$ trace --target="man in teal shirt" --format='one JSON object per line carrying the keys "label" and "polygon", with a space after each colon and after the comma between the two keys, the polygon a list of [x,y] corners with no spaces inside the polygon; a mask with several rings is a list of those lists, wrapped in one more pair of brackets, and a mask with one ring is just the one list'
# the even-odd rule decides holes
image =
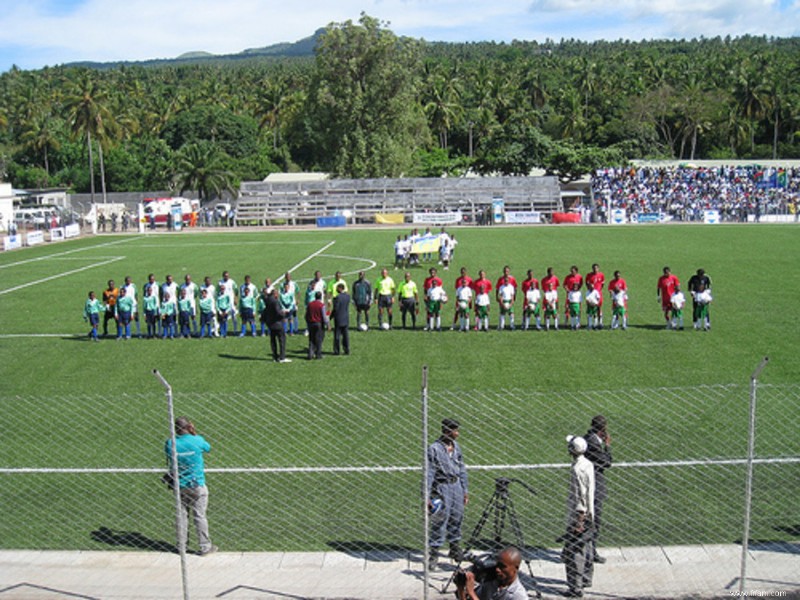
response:
{"label": "man in teal shirt", "polygon": [[[188,545],[188,523],[187,514],[191,510],[196,530],[201,556],[213,553],[218,549],[210,540],[206,515],[208,503],[208,490],[206,486],[204,468],[204,454],[211,450],[210,444],[201,436],[197,434],[194,424],[187,417],[178,417],[175,422],[177,464],[181,503],[181,530],[184,536],[183,544]],[[172,447],[171,440],[166,440],[165,447],[168,465],[172,468]]]}

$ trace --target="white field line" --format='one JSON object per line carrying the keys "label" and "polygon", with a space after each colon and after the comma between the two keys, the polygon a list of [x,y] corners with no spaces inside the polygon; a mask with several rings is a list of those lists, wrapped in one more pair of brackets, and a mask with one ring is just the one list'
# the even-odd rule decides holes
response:
{"label": "white field line", "polygon": [[[310,255],[292,267],[286,270],[291,273],[310,261],[320,255],[326,250],[335,244],[335,241],[331,241],[323,247]],[[274,280],[275,284],[279,283],[285,276],[285,272],[278,277]]]}
{"label": "white field line", "polygon": [[12,267],[40,261],[47,260],[64,256],[79,252],[81,252],[128,242],[136,240],[135,238],[131,238],[85,247],[66,251],[30,259],[0,265],[0,269]]}
{"label": "white field line", "polygon": [[317,242],[313,240],[307,241],[257,241],[235,242],[203,243],[196,243],[164,244],[146,243],[136,246],[142,248],[161,248],[178,249],[186,247],[209,247],[238,246],[253,245],[257,246],[266,245],[303,245],[316,244]]}
{"label": "white field line", "polygon": [[[318,473],[410,472],[421,471],[422,466],[347,466],[345,467],[273,467],[207,468],[205,472],[214,473]],[[112,473],[155,473],[164,472],[163,468],[46,468],[21,467],[17,468],[0,468],[0,473],[5,474],[38,473],[64,473],[87,474]],[[747,464],[747,458],[740,459],[719,459],[649,462],[651,461],[616,463],[613,468],[648,468],[741,465]],[[560,463],[551,464],[487,465],[469,465],[467,469],[484,471],[505,470],[522,470],[565,469],[570,468],[570,464]],[[800,464],[800,457],[787,457],[785,458],[766,458],[754,459],[754,464]]]}
{"label": "white field line", "polygon": [[71,333],[57,334],[53,333],[43,334],[0,334],[0,339],[9,338],[49,338],[47,337],[59,338],[86,337],[85,334],[77,334],[73,332]]}
{"label": "white field line", "polygon": [[126,257],[123,256],[113,258],[76,269],[38,280],[27,283],[0,291],[0,295],[2,295],[39,284],[80,272],[122,260]]}

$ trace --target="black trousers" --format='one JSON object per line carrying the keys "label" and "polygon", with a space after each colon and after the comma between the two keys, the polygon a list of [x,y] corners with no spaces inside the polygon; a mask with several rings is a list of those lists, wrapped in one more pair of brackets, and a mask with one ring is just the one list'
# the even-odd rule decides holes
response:
{"label": "black trousers", "polygon": [[309,359],[322,357],[322,345],[324,338],[324,325],[321,323],[308,323],[309,341],[308,357]]}
{"label": "black trousers", "polygon": [[271,350],[273,359],[276,361],[285,359],[286,335],[281,322],[278,327],[271,326],[269,330]]}
{"label": "black trousers", "polygon": [[334,337],[333,342],[333,353],[336,355],[340,354],[340,342],[341,344],[341,348],[345,354],[350,354],[349,337],[349,332],[348,325],[335,325],[333,333]]}

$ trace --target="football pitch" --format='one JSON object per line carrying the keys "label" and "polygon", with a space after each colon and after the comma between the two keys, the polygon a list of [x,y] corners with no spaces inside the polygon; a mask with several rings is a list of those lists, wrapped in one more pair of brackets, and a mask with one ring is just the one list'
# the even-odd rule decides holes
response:
{"label": "football pitch", "polygon": [[[157,368],[173,386],[178,413],[188,413],[223,449],[208,466],[407,464],[415,458],[416,427],[423,364],[428,367],[430,390],[469,399],[468,407],[457,400],[440,403],[440,409],[469,416],[463,443],[468,463],[565,463],[564,434],[584,432],[593,413],[608,413],[619,460],[643,458],[634,451],[648,438],[649,460],[684,458],[671,452],[676,443],[695,449],[698,458],[739,456],[746,445],[746,404],[731,412],[700,404],[679,422],[669,422],[678,412],[655,392],[651,403],[626,401],[628,390],[740,384],[746,388],[751,373],[765,355],[770,359],[761,381],[774,385],[800,382],[797,351],[800,327],[793,305],[800,287],[800,229],[790,225],[669,226],[484,228],[454,228],[459,244],[449,271],[438,270],[452,301],[443,309],[443,325],[452,323],[454,282],[462,265],[475,277],[482,268],[494,284],[506,264],[520,283],[530,268],[540,280],[549,266],[562,281],[573,263],[585,275],[596,261],[608,279],[619,269],[629,287],[629,330],[611,332],[608,296],[604,331],[567,330],[542,332],[430,332],[402,330],[397,308],[392,331],[351,331],[352,355],[307,362],[305,336],[287,338],[288,365],[272,363],[267,338],[89,341],[81,314],[88,290],[100,294],[109,278],[120,284],[130,274],[140,291],[150,272],[161,283],[169,272],[179,284],[187,272],[199,284],[207,274],[216,283],[224,269],[240,284],[247,273],[258,284],[291,271],[301,290],[317,269],[327,281],[338,269],[350,286],[361,269],[374,284],[384,266],[399,284],[403,273],[393,269],[393,241],[404,229],[190,232],[121,236],[105,235],[0,254],[0,399],[4,417],[0,469],[119,468],[151,470],[163,465],[164,392],[151,373]],[[15,528],[13,518],[0,528],[3,547],[41,547],[42,542],[27,539],[35,530],[53,547],[86,548],[87,531],[101,523],[121,523],[146,533],[164,526],[141,522],[141,506],[158,502],[167,522],[169,507],[163,495],[153,498],[152,475],[125,475],[126,498],[97,478],[91,492],[94,515],[59,519],[50,514],[64,488],[74,486],[63,473],[3,474],[0,509],[24,509],[25,529]],[[713,278],[712,331],[692,331],[689,308],[684,331],[666,331],[655,284],[666,264],[684,283],[700,267]],[[798,423],[798,402],[786,398],[765,408],[767,426],[759,430],[759,448],[781,447],[783,456],[800,456],[796,434],[787,440],[783,424]],[[278,549],[285,534],[279,520],[255,533],[246,518],[219,528],[225,546],[246,549]],[[333,518],[330,504],[288,477],[279,490],[301,513],[286,520],[323,524]],[[675,496],[681,496],[680,477],[671,473],[658,482],[665,497],[653,507],[676,542],[692,541],[676,533],[685,514],[669,514]],[[415,473],[404,473],[378,491],[388,506],[393,495],[413,500],[419,484]],[[711,520],[736,474],[725,472],[716,495],[694,499],[696,512]],[[560,513],[564,494],[563,473],[542,480],[549,498],[548,515]],[[796,465],[761,482],[800,493]],[[286,542],[293,549],[315,549],[342,530],[313,534]],[[534,423],[541,443],[518,439],[513,422]],[[226,499],[247,515],[260,510],[256,496]],[[379,530],[403,514],[387,509],[385,521],[360,518],[360,526]],[[636,482],[626,482],[630,504],[616,508],[621,516],[635,512]],[[247,442],[263,428],[280,441],[270,445]],[[430,263],[409,269],[420,289]],[[618,543],[641,543],[635,532],[618,531]],[[212,512],[226,510],[222,489],[212,502]],[[69,500],[67,511],[80,514],[80,500]],[[720,439],[733,435],[737,442],[720,450]],[[314,440],[302,445],[285,441],[300,435]],[[710,527],[713,541],[733,541],[719,538],[721,527]],[[327,399],[347,396],[340,406],[327,406]],[[476,484],[492,487],[487,476],[476,475]],[[592,401],[568,401],[592,391]],[[493,303],[490,323],[497,325],[497,304]],[[520,327],[522,306],[518,299],[515,316]],[[330,333],[324,342],[327,355],[332,345]],[[260,402],[275,395],[281,402]]]}

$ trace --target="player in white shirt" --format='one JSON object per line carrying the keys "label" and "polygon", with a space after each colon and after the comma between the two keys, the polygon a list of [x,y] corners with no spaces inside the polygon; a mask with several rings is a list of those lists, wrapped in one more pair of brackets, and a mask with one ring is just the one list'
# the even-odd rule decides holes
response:
{"label": "player in white shirt", "polygon": [[473,291],[471,287],[467,285],[458,288],[456,292],[457,304],[457,314],[459,321],[459,330],[464,332],[469,331],[470,321],[470,315],[472,311],[473,303]]}
{"label": "player in white shirt", "polygon": [[532,315],[535,319],[535,325],[537,330],[541,330],[541,314],[540,309],[541,293],[538,287],[532,287],[525,293],[525,306],[523,314],[523,329],[527,331],[530,327],[530,321]]}
{"label": "player in white shirt", "polygon": [[165,281],[161,286],[160,291],[160,295],[162,303],[166,297],[167,292],[168,293],[170,302],[175,305],[175,315],[178,314],[177,306],[178,292],[178,286],[176,282],[174,282],[172,275],[168,274]]}
{"label": "player in white shirt", "polygon": [[490,297],[488,293],[479,293],[476,297],[475,301],[476,311],[476,321],[478,321],[477,329],[480,330],[489,331],[489,309],[491,301]]}
{"label": "player in white shirt", "polygon": [[516,288],[510,282],[507,276],[503,278],[503,283],[497,288],[496,297],[500,307],[499,314],[499,320],[498,331],[503,331],[505,327],[506,316],[508,316],[511,330],[515,329],[513,306],[516,296]]}
{"label": "player in white shirt", "polygon": [[698,330],[702,328],[707,331],[711,329],[708,306],[712,301],[712,297],[710,289],[706,289],[705,285],[701,282],[697,291],[691,292],[697,307],[693,312],[693,316],[694,328]]}
{"label": "player in white shirt", "polygon": [[670,325],[672,329],[677,329],[684,330],[683,311],[686,301],[685,296],[681,290],[679,285],[675,285],[675,289],[673,293],[670,297],[670,303],[672,307],[672,312]]}
{"label": "player in white shirt", "polygon": [[405,256],[405,244],[403,238],[399,234],[394,244],[395,264],[394,266],[396,271],[402,267],[404,268],[406,259]]}
{"label": "player in white shirt", "polygon": [[440,259],[440,264],[444,265],[444,270],[448,270],[451,259],[451,243],[448,235],[447,241],[442,244],[439,249]]}
{"label": "player in white shirt", "polygon": [[587,307],[587,327],[589,330],[594,329],[602,329],[602,322],[599,308],[601,296],[601,292],[592,287],[586,295],[585,299]]}
{"label": "player in white shirt", "polygon": [[569,291],[567,297],[569,318],[571,329],[576,330],[580,328],[580,307],[582,300],[582,293],[580,290],[580,284],[575,283],[572,290]]}
{"label": "player in white shirt", "polygon": [[627,292],[623,289],[619,289],[612,293],[612,301],[613,305],[612,310],[612,318],[611,329],[617,329],[620,325],[620,321],[623,330],[627,330]]}
{"label": "player in white shirt", "polygon": [[192,323],[193,334],[196,338],[199,334],[198,332],[197,317],[198,312],[197,307],[197,299],[199,295],[199,287],[192,281],[191,277],[188,273],[185,277],[184,283],[180,287],[180,291],[186,290],[186,298],[190,301],[192,309],[191,321]]}
{"label": "player in white shirt", "polygon": [[230,298],[231,304],[230,315],[232,319],[232,323],[233,331],[237,331],[238,327],[237,323],[238,305],[237,297],[238,295],[238,287],[235,281],[230,276],[228,271],[224,271],[222,274],[222,278],[218,283],[219,287],[225,286],[225,294]]}
{"label": "player in white shirt", "polygon": [[[216,299],[217,297],[215,284],[213,285],[209,276],[205,276],[203,285],[200,286],[200,291],[206,290],[206,297],[212,299],[213,307],[212,313],[216,316]],[[218,319],[212,319],[213,329],[213,334],[215,337],[219,337],[219,328]]]}
{"label": "player in white shirt", "polygon": [[138,308],[138,304],[137,289],[130,276],[126,276],[124,282],[125,295],[133,300],[133,304],[131,314],[132,319],[135,321],[137,337],[141,338],[141,332]]}
{"label": "player in white shirt", "polygon": [[554,329],[558,330],[559,326],[558,311],[558,291],[555,288],[544,293],[544,311],[545,327],[549,332],[551,317],[554,322]]}
{"label": "player in white shirt", "polygon": [[245,275],[244,279],[244,283],[240,286],[239,291],[240,298],[244,294],[244,290],[247,289],[249,290],[249,295],[255,299],[258,295],[258,289],[256,285],[252,283],[250,275]]}
{"label": "player in white shirt", "polygon": [[443,287],[437,284],[429,288],[427,292],[428,306],[428,331],[432,331],[436,328],[436,331],[441,331],[441,305],[447,302],[447,297]]}

